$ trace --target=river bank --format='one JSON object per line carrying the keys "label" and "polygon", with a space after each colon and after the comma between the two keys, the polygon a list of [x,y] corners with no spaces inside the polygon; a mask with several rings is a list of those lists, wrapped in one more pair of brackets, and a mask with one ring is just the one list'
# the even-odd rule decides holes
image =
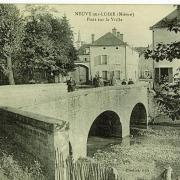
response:
{"label": "river bank", "polygon": [[24,151],[23,148],[15,143],[12,138],[6,136],[6,135],[1,133],[0,136],[0,180],[26,180],[24,179],[33,180],[45,180],[45,175],[44,177],[45,172],[42,168],[40,163],[37,158],[36,158],[30,154]]}
{"label": "river bank", "polygon": [[179,140],[180,134],[180,127],[178,126],[172,127],[174,126],[166,126],[154,125],[145,130],[141,130],[133,129],[136,131],[134,136],[128,139],[127,139],[125,143],[111,143],[102,148],[100,148],[93,154],[93,159],[109,166],[112,166],[116,168],[121,176],[128,180],[141,178],[142,179],[154,179],[159,176],[164,170],[164,168],[170,165],[173,169],[173,179],[176,179],[180,174],[180,144]]}

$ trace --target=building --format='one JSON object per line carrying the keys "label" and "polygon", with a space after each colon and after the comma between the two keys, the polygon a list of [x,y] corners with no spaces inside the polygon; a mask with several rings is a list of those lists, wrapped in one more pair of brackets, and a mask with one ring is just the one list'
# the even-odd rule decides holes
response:
{"label": "building", "polygon": [[145,59],[144,54],[144,52],[150,47],[138,47],[134,48],[139,54],[138,72],[139,79],[142,80],[149,81],[147,80],[152,80],[153,72],[153,60],[151,59]]}
{"label": "building", "polygon": [[[123,34],[120,34],[115,28],[111,30],[113,31],[107,33],[99,38],[100,39],[95,40],[95,36],[96,35],[92,34],[92,40],[91,44],[87,44],[82,46],[79,50],[79,58],[77,62],[74,62],[77,66],[77,70],[74,74],[79,74],[79,78],[75,75],[75,79],[81,79],[81,83],[82,81],[84,84],[84,79],[81,78],[82,77],[85,77],[85,72],[88,76],[88,79],[91,80],[97,75],[103,78],[104,81],[109,81],[113,78],[120,81],[124,79],[128,80],[130,78],[134,81],[138,81],[138,52],[136,51],[126,43],[123,40]],[[85,66],[83,67],[87,69],[86,73],[83,69],[84,75],[82,75],[83,73],[78,67],[81,67],[79,66]]]}
{"label": "building", "polygon": [[[166,21],[176,21],[177,24],[180,23],[180,6],[178,5],[176,10],[175,10],[171,13],[162,19],[151,27],[150,26],[150,30],[152,30],[152,36],[154,49],[158,43],[168,44],[176,41],[176,42],[180,41],[180,33],[176,33],[173,31],[169,31],[167,25]],[[179,59],[175,59],[171,62],[165,60],[157,62],[154,63],[154,68],[155,72],[154,77],[155,75],[155,82],[160,82],[163,77],[167,77],[167,81],[171,83],[172,83],[174,79],[173,78],[176,73],[177,73],[177,69],[180,65],[179,64]]]}
{"label": "building", "polygon": [[88,83],[90,79],[91,74],[90,73],[90,45],[88,44],[84,44],[79,48],[78,53],[78,59],[75,63],[76,67],[75,66],[75,71],[71,72],[71,77],[72,75],[77,84],[88,84]]}

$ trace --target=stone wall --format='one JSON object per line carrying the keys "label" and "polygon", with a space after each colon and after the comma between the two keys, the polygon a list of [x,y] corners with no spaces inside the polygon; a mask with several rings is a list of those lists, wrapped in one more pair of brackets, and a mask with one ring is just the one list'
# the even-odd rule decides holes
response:
{"label": "stone wall", "polygon": [[48,179],[53,180],[55,173],[55,152],[57,148],[61,152],[66,156],[67,156],[69,146],[68,135],[68,125],[65,121],[61,121],[58,119],[53,118],[19,110],[14,108],[6,107],[0,107],[0,130],[5,132],[8,135],[13,138],[15,142],[21,145],[27,152],[32,154],[39,159],[42,164],[46,169],[49,175]]}

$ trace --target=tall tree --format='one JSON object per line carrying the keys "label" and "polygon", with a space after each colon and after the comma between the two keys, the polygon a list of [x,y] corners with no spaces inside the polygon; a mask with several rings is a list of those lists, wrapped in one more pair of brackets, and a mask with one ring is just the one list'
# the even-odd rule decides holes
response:
{"label": "tall tree", "polygon": [[74,47],[73,44],[73,33],[70,26],[66,16],[63,16],[61,19],[57,18],[52,19],[51,23],[52,27],[52,30],[51,37],[54,43],[54,47],[55,51],[54,50],[56,61],[56,65],[59,67],[58,72],[65,75],[70,71],[74,70],[74,62],[77,58],[77,52]]}
{"label": "tall tree", "polygon": [[15,84],[14,80],[13,69],[13,62],[20,48],[20,46],[23,34],[23,24],[24,24],[19,12],[15,5],[11,4],[0,4],[0,56],[1,60],[0,65],[1,69],[4,73],[4,74],[8,76],[9,82],[11,85]]}
{"label": "tall tree", "polygon": [[30,79],[32,79],[34,75],[34,71],[49,70],[51,70],[51,66],[55,65],[54,58],[52,55],[53,51],[53,41],[49,38],[49,34],[50,34],[52,30],[51,26],[49,22],[50,15],[33,15],[27,18],[27,22],[25,26],[25,35],[23,40],[22,53],[21,55],[22,57],[19,63],[20,68],[25,77],[29,76]]}
{"label": "tall tree", "polygon": [[65,74],[73,69],[74,65],[74,61],[77,57],[75,49],[73,45],[73,34],[71,30],[70,26],[66,18],[67,17],[60,18],[56,18],[51,14],[43,9],[43,11],[37,7],[31,9],[31,14],[27,18],[27,22],[25,28],[25,37],[23,41],[22,58],[20,62],[20,66],[25,75],[29,73],[33,79],[33,74],[35,70],[44,71],[49,74]]}

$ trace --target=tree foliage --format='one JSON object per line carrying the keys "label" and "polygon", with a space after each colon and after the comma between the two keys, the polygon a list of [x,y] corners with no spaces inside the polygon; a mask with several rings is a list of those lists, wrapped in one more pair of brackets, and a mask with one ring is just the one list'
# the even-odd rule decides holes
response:
{"label": "tree foliage", "polygon": [[173,121],[175,120],[179,120],[180,118],[180,84],[179,82],[174,84],[161,83],[160,88],[157,90],[156,88],[156,93],[155,98],[158,105],[159,109],[160,112],[165,114],[170,117]]}
{"label": "tree foliage", "polygon": [[180,59],[180,42],[176,42],[167,44],[160,43],[159,42],[154,50],[147,49],[145,52],[145,57],[146,59],[151,58],[157,62],[165,60],[172,62],[175,58]]}
{"label": "tree foliage", "polygon": [[[170,43],[166,44],[162,43],[158,43],[153,49],[147,49],[144,54],[145,58],[147,59],[151,58],[156,61],[159,62],[157,61],[167,60],[171,62],[175,59],[180,59],[180,41],[176,42],[177,41]],[[167,30],[173,33],[180,33],[180,23],[177,17],[171,20],[166,19],[162,22]]]}
{"label": "tree foliage", "polygon": [[14,67],[13,66],[13,61],[15,60],[18,53],[20,49],[20,45],[22,40],[23,34],[23,27],[24,25],[23,20],[20,16],[20,14],[18,10],[15,5],[11,4],[0,4],[0,58],[1,58],[0,62],[0,66],[1,70],[4,74],[8,76],[9,82],[10,84],[14,84],[14,80],[13,71]]}
{"label": "tree foliage", "polygon": [[45,72],[48,76],[58,74],[66,75],[68,72],[73,70],[74,66],[74,61],[77,57],[76,51],[73,45],[73,33],[66,17],[58,18],[55,17],[43,8],[43,11],[37,7],[31,9],[31,13],[26,19],[27,22],[25,26],[25,36],[23,40],[22,53],[22,57],[19,63],[19,67],[20,66],[23,74],[30,74],[29,79],[33,79],[34,73],[36,71]]}
{"label": "tree foliage", "polygon": [[70,71],[74,70],[74,61],[77,57],[76,51],[73,45],[73,33],[70,26],[69,22],[65,16],[61,18],[54,17],[47,6],[28,5],[25,10],[26,14],[22,19],[15,5],[0,5],[0,43],[1,69],[6,74],[4,75],[9,75],[12,85],[14,83],[14,79],[13,74],[15,75],[15,79],[21,83],[26,83],[30,80],[34,78],[35,71],[41,74],[46,74],[48,77],[60,74],[65,75]]}
{"label": "tree foliage", "polygon": [[[155,98],[161,112],[165,113],[167,115],[173,120],[179,120],[180,118],[180,65],[177,69],[177,73],[175,74],[174,75],[174,83],[172,84],[167,83],[167,82],[162,79],[159,83],[159,88],[156,88],[156,94]],[[179,60],[180,58],[180,42],[173,42],[168,44],[158,43],[154,49],[147,49],[144,54],[144,55],[146,59],[152,59],[156,61],[157,62],[165,60],[172,62],[175,59]],[[180,33],[180,23],[179,23],[177,18],[174,19],[170,21],[166,19],[162,22],[166,25],[167,30],[173,33]]]}

